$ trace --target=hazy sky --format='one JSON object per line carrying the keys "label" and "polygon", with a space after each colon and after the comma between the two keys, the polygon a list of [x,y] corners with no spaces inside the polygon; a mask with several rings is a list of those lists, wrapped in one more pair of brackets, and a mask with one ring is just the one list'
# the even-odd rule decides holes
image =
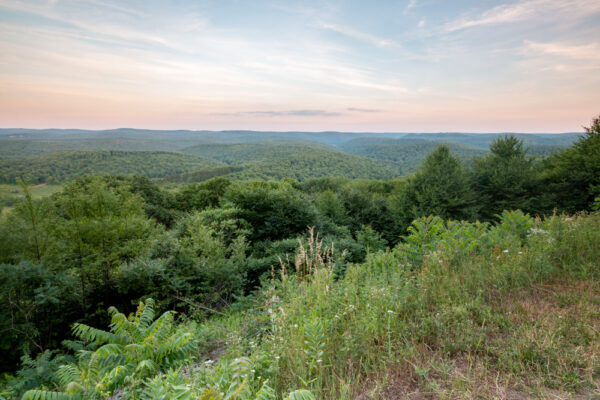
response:
{"label": "hazy sky", "polygon": [[600,112],[600,0],[402,0],[398,1],[152,0],[0,0],[0,127],[60,128],[73,127],[98,129],[124,127],[167,129],[210,129],[399,131],[547,132],[578,131]]}

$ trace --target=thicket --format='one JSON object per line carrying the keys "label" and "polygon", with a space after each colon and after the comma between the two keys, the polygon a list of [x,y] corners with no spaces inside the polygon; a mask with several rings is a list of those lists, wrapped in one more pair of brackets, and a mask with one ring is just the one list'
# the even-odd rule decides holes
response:
{"label": "thicket", "polygon": [[[384,181],[323,178],[299,182],[294,180],[234,182],[221,177],[168,192],[143,177],[88,177],[69,182],[60,193],[35,201],[24,184],[25,198],[0,218],[0,347],[3,371],[13,373],[20,367],[17,378],[6,377],[5,396],[19,396],[29,389],[56,391],[58,398],[103,398],[118,392],[131,398],[210,398],[270,399],[298,388],[310,389],[321,398],[348,398],[371,372],[423,342],[450,355],[460,351],[482,351],[483,325],[502,333],[506,327],[490,307],[497,292],[552,278],[562,272],[597,280],[598,216],[564,219],[555,213],[593,210],[600,183],[600,123],[596,118],[583,137],[570,148],[541,161],[527,157],[522,142],[511,136],[494,141],[489,153],[468,169],[442,145],[429,155],[417,173],[407,179]],[[216,368],[197,363],[218,339],[219,328],[199,324],[208,316],[232,315],[222,323],[233,324],[238,334],[226,336],[227,355]],[[525,365],[518,358],[509,360],[518,371],[543,371],[544,354]],[[184,324],[176,326],[173,312],[152,322],[155,312],[178,311]],[[574,388],[585,386],[585,376],[576,374]],[[501,358],[498,348],[485,348],[492,358]],[[29,392],[30,399],[51,395],[40,392]],[[561,374],[556,385],[571,388]],[[307,227],[314,227],[314,235],[306,238]],[[90,327],[104,327],[112,320],[108,331]],[[528,214],[548,217],[534,220]]]}

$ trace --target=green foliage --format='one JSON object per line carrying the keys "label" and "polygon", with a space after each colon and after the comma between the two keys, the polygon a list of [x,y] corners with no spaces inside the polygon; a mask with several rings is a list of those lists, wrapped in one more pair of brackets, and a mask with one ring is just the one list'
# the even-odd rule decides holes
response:
{"label": "green foliage", "polygon": [[[177,249],[170,258],[167,278],[170,288],[176,293],[178,297],[212,306],[221,303],[227,304],[232,300],[233,296],[241,294],[245,277],[246,254],[247,246],[246,237],[247,231],[240,226],[243,222],[232,219],[222,219],[211,224],[210,219],[214,218],[214,211],[206,211],[192,214],[181,220],[176,229],[176,236],[179,242]],[[228,217],[226,210],[222,215]]]}
{"label": "green foliage", "polygon": [[90,174],[105,175],[109,174],[132,175],[141,175],[153,178],[187,172],[205,167],[218,166],[218,162],[200,158],[180,153],[160,152],[146,152],[118,151],[113,150],[109,151],[83,151],[60,153],[13,159],[0,160],[0,183],[14,183],[20,178],[33,183],[58,183]]}
{"label": "green foliage", "polygon": [[[242,169],[225,176],[237,180],[260,179],[276,179],[291,178],[301,181],[309,179],[330,176],[337,176],[351,178],[389,179],[400,174],[398,168],[388,163],[381,162],[364,157],[348,154],[323,146],[312,143],[284,142],[263,142],[259,143],[217,144],[201,145],[185,149],[187,153],[202,157],[212,158]],[[172,180],[178,179],[173,176]]]}
{"label": "green foliage", "polygon": [[540,209],[539,199],[540,185],[540,178],[533,159],[526,155],[527,151],[523,146],[523,141],[518,139],[514,136],[507,136],[496,139],[490,146],[490,153],[485,157],[476,159],[473,173],[477,195],[480,205],[480,216],[485,220],[491,220],[495,215],[499,214],[504,210],[520,209],[529,212]]}
{"label": "green foliage", "polygon": [[56,374],[61,364],[73,361],[73,357],[66,355],[58,355],[53,358],[53,352],[46,350],[35,359],[26,354],[21,357],[21,368],[17,371],[16,378],[9,382],[8,387],[8,392],[11,398],[21,398],[26,391],[41,387],[50,388],[56,388],[59,384]]}
{"label": "green foliage", "polygon": [[0,217],[2,220],[0,227],[0,239],[4,244],[0,250],[0,260],[7,262],[17,262],[23,259],[33,260],[37,262],[41,261],[52,241],[49,231],[54,222],[51,206],[48,201],[34,201],[30,188],[26,185],[20,182],[21,189],[23,193],[23,197],[22,201],[18,202],[10,213]]}
{"label": "green foliage", "polygon": [[441,144],[433,153],[429,154],[419,170],[409,180],[402,197],[400,207],[404,218],[412,219],[433,214],[445,219],[471,219],[476,215],[475,200],[470,181],[459,160],[450,154],[449,149]]}
{"label": "green foliage", "polygon": [[[351,180],[330,175],[391,177],[363,157],[354,158],[320,145],[283,142],[203,146],[194,150],[231,164],[236,179],[252,176],[296,177],[275,181],[238,182],[222,176],[191,185],[162,187],[141,176],[89,176],[66,184],[63,191],[40,200],[25,185],[0,218],[0,347],[3,353],[1,369],[15,374],[21,354],[26,354],[16,375],[4,374],[0,396],[14,397],[29,389],[28,398],[214,399],[267,400],[293,398],[347,399],[360,397],[385,398],[398,375],[409,377],[411,387],[446,398],[461,398],[467,390],[447,391],[440,377],[470,375],[454,366],[471,357],[506,378],[523,379],[527,374],[568,392],[592,385],[594,363],[579,356],[585,351],[594,353],[595,309],[552,309],[555,326],[536,327],[529,315],[521,319],[520,313],[537,305],[506,310],[515,291],[570,279],[596,284],[599,241],[597,215],[545,216],[559,196],[555,191],[559,183],[576,194],[579,180],[560,180],[559,154],[540,164],[527,156],[522,137],[451,135],[458,140],[474,140],[480,146],[493,140],[490,154],[465,166],[443,146],[430,154],[414,177],[391,180]],[[573,146],[572,158],[594,162],[593,147]],[[185,314],[177,327],[172,311],[153,319],[154,310],[174,309]],[[66,356],[57,350],[73,325],[78,342],[64,342]],[[111,315],[111,330],[94,329]],[[599,184],[591,179],[587,190],[597,196]],[[175,133],[197,144],[206,133],[193,137]],[[332,134],[340,142],[359,135]],[[231,135],[251,140],[252,133],[237,132]],[[560,295],[560,304],[571,304],[571,297]],[[557,321],[557,313],[569,318],[568,324]],[[116,305],[106,314],[106,304]]]}
{"label": "green foliage", "polygon": [[[49,348],[56,347],[62,338],[61,326],[68,324],[75,316],[77,300],[71,289],[75,284],[75,280],[67,273],[61,272],[56,273],[47,269],[43,265],[22,262],[17,265],[0,264],[0,330],[3,334],[0,341],[0,350],[3,355],[0,365],[4,370],[9,369],[24,351],[26,355],[22,362],[31,360],[29,354],[41,353]],[[40,362],[44,363],[43,357]]]}
{"label": "green foliage", "polygon": [[590,210],[592,206],[600,184],[600,116],[593,119],[589,127],[585,128],[586,133],[575,142],[573,146],[553,155],[547,160],[546,167],[547,174],[545,184],[554,203],[560,209],[571,213],[581,210]]}
{"label": "green foliage", "polygon": [[78,338],[94,347],[93,351],[81,351],[77,354],[78,364],[65,364],[60,367],[56,374],[64,392],[54,392],[33,390],[26,393],[23,398],[32,399],[76,398],[81,395],[92,398],[109,396],[114,390],[125,384],[135,386],[140,385],[143,379],[154,374],[179,366],[188,361],[196,346],[193,333],[174,327],[174,312],[167,311],[154,320],[154,301],[148,298],[145,303],[141,301],[136,313],[128,317],[114,308],[108,309],[111,316],[110,331],[105,331],[82,324],[74,323],[73,332]]}
{"label": "green foliage", "polygon": [[48,257],[53,264],[78,271],[82,285],[81,290],[85,292],[85,286],[100,280],[105,286],[111,284],[113,271],[119,264],[144,254],[150,248],[147,238],[156,232],[156,228],[145,215],[140,199],[125,188],[108,188],[106,184],[100,180],[94,180],[87,182],[73,182],[65,187],[63,192],[55,198],[55,204],[59,209],[59,217],[54,226],[53,233],[58,239],[57,245],[49,252]]}
{"label": "green foliage", "polygon": [[188,212],[192,210],[209,208],[210,207],[216,207],[220,204],[221,200],[227,189],[231,184],[230,180],[223,178],[213,178],[203,183],[185,186],[175,195],[175,205],[180,210]]}
{"label": "green foliage", "polygon": [[275,240],[292,236],[304,231],[315,224],[317,215],[315,210],[309,203],[306,198],[287,184],[283,183],[278,184],[259,182],[251,182],[237,185],[227,192],[226,198],[240,211],[239,216],[250,224],[253,230],[248,239],[252,241]]}
{"label": "green foliage", "polygon": [[435,150],[441,144],[447,146],[452,153],[463,160],[469,160],[476,156],[481,156],[487,152],[483,149],[457,143],[449,143],[419,139],[402,139],[374,138],[362,138],[349,141],[342,146],[342,150],[350,153],[368,157],[383,161],[388,161],[398,165],[403,175],[407,175],[416,171],[422,163],[428,154]]}

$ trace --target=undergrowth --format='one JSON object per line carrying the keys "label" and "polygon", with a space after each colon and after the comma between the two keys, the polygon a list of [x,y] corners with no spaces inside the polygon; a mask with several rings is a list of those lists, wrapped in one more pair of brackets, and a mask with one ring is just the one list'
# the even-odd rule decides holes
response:
{"label": "undergrowth", "polygon": [[[144,314],[151,303],[141,304],[139,313],[128,318],[114,310],[110,333],[76,325],[74,331],[86,347],[77,352],[77,360],[54,369],[54,379],[39,380],[41,387],[25,394],[24,398],[219,399],[340,399],[431,398],[540,398],[600,395],[600,269],[600,215],[553,216],[541,221],[517,211],[500,214],[497,224],[467,223],[428,217],[414,221],[406,238],[394,248],[369,254],[364,263],[339,266],[342,257],[310,231],[309,240],[301,243],[294,262],[283,260],[279,269],[254,298],[254,307],[201,323],[189,321],[174,326],[170,317],[160,317],[155,321]],[[159,336],[158,326],[161,318],[167,325]]]}

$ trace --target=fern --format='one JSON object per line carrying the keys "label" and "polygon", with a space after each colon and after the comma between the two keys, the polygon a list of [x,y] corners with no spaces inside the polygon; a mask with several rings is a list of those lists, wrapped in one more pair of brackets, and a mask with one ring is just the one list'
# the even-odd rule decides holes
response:
{"label": "fern", "polygon": [[73,398],[72,396],[66,393],[62,392],[55,392],[43,390],[29,390],[23,395],[22,400],[72,400]]}
{"label": "fern", "polygon": [[255,400],[276,400],[276,395],[274,389],[273,389],[269,386],[268,386],[267,382],[264,382],[261,388],[257,394]]}
{"label": "fern", "polygon": [[[61,387],[65,388],[66,392],[29,391],[27,395],[39,400],[70,398],[65,396],[74,395],[84,391],[93,397],[95,395],[108,396],[117,388],[128,382],[138,384],[150,374],[164,371],[168,368],[181,365],[192,353],[196,345],[193,335],[188,332],[177,332],[174,326],[174,312],[168,310],[154,321],[154,301],[148,298],[145,303],[141,301],[136,313],[129,318],[112,306],[109,310],[111,317],[110,332],[80,324],[74,324],[73,333],[80,339],[96,348],[92,351],[81,350],[77,353],[79,365],[69,364],[61,366],[56,374]],[[184,394],[179,392],[178,398],[185,398]]]}
{"label": "fern", "polygon": [[309,391],[307,390],[296,390],[288,395],[285,399],[286,400],[316,400],[315,396]]}

